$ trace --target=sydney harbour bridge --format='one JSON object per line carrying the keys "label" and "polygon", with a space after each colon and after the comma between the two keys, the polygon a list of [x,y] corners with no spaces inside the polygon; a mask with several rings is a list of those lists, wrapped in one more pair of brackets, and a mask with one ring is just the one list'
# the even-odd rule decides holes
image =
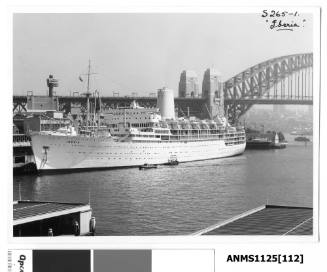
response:
{"label": "sydney harbour bridge", "polygon": [[[313,53],[305,53],[283,56],[267,60],[250,67],[234,76],[223,83],[224,101],[224,109],[230,122],[234,123],[255,104],[273,104],[306,105],[313,105]],[[175,106],[180,116],[189,115],[205,118],[211,115],[208,111],[215,101],[210,101],[207,97],[193,98],[179,97],[175,99]],[[101,97],[101,103],[103,108],[128,106],[135,99],[140,106],[151,107],[155,107],[157,101],[156,96],[140,97],[134,95],[121,97],[117,93],[113,93],[113,96],[107,97]],[[86,98],[76,93],[71,96],[57,96],[60,111],[71,112],[73,106],[79,104],[82,111],[85,111]],[[14,95],[13,100],[13,113],[26,111],[28,96],[20,96]]]}

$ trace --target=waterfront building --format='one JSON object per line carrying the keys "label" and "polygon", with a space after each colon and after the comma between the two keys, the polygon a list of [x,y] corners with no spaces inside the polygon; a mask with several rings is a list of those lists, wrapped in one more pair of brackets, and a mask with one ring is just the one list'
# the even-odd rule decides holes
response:
{"label": "waterfront building", "polygon": [[92,209],[90,204],[82,203],[73,203],[49,201],[40,201],[20,200],[13,203],[13,237],[36,236],[83,236],[94,235],[95,231],[95,223],[96,225],[95,217],[92,216]]}
{"label": "waterfront building", "polygon": [[197,74],[193,71],[188,70],[184,70],[181,74],[180,76],[179,87],[179,97],[198,97],[199,95],[199,86]]}

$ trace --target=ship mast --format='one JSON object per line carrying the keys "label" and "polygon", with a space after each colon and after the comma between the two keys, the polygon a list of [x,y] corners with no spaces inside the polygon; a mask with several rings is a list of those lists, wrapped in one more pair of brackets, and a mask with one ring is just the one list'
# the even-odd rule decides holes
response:
{"label": "ship mast", "polygon": [[87,75],[87,91],[85,95],[86,95],[87,101],[87,108],[86,125],[86,131],[88,131],[89,118],[90,110],[90,99],[89,99],[91,95],[90,90],[90,76],[97,73],[91,73],[91,61],[89,58],[88,67],[88,71],[86,75]]}
{"label": "ship mast", "polygon": [[93,114],[93,118],[92,127],[94,125],[95,128],[96,122],[96,98],[97,90],[95,90],[94,95],[94,113],[93,111],[94,116]]}
{"label": "ship mast", "polygon": [[86,127],[86,131],[88,131],[89,117],[90,104],[89,101],[90,94],[89,89],[90,75],[91,63],[89,58],[88,68],[87,79],[87,90],[86,94],[87,100],[87,114]]}
{"label": "ship mast", "polygon": [[91,66],[91,62],[89,58],[88,66],[88,70],[87,77],[88,75],[87,80],[87,93],[89,93],[89,88],[90,76],[91,72],[90,74]]}
{"label": "ship mast", "polygon": [[101,93],[97,92],[98,95],[99,107],[98,122],[98,130],[100,130],[100,119],[101,107],[101,103],[100,94]]}

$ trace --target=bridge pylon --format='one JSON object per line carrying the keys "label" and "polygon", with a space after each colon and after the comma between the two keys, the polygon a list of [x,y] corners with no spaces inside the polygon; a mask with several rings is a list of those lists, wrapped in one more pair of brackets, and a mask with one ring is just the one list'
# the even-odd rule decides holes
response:
{"label": "bridge pylon", "polygon": [[205,112],[208,118],[213,119],[218,116],[224,116],[224,101],[223,84],[221,80],[221,73],[216,70],[212,68],[208,68],[204,74],[202,86],[202,95],[204,99],[205,97],[205,102],[203,106],[203,112]]}

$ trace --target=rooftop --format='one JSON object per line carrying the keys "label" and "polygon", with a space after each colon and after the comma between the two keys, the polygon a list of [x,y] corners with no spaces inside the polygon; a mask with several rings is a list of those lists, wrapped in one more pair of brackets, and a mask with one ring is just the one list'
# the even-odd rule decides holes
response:
{"label": "rooftop", "polygon": [[13,213],[14,225],[17,225],[31,222],[53,217],[58,216],[79,212],[88,211],[91,209],[89,204],[77,203],[69,203],[53,202],[33,201],[26,200],[14,202],[13,207]]}
{"label": "rooftop", "polygon": [[313,235],[313,209],[306,207],[279,206],[273,205],[264,205],[246,212],[223,222],[216,224],[193,234],[197,235]]}

